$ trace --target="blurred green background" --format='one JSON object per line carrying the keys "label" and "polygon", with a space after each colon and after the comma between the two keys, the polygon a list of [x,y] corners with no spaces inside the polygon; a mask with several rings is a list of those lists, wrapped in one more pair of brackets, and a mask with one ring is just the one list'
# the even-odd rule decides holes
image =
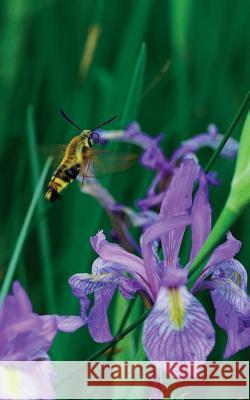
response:
{"label": "blurred green background", "polygon": [[[58,111],[62,106],[81,127],[91,128],[118,113],[118,118],[108,128],[123,127],[136,117],[144,131],[152,135],[164,132],[164,149],[167,156],[183,140],[206,130],[208,124],[214,122],[223,134],[232,120],[249,87],[250,54],[247,49],[249,2],[229,0],[126,0],[2,0],[0,11],[0,90],[1,94],[0,123],[1,183],[0,284],[5,274],[44,162],[39,147],[67,142],[78,132],[60,117]],[[40,313],[79,314],[78,302],[71,294],[67,281],[72,274],[91,270],[92,262],[96,256],[90,246],[89,237],[102,228],[108,234],[110,227],[110,220],[94,199],[80,192],[75,182],[63,195],[63,199],[51,206],[44,202],[43,193],[29,228],[25,233],[26,241],[18,261],[15,278],[20,279],[30,296],[35,310]],[[143,197],[153,174],[137,166],[127,171],[107,177],[103,181],[118,201],[133,206],[136,199]],[[92,342],[86,327],[73,334],[59,334],[50,353],[54,360],[83,360],[102,345]],[[229,188],[235,162],[221,159],[214,165],[223,184],[218,188],[211,189],[211,198],[214,219],[223,207]],[[249,234],[250,214],[248,210],[233,228],[233,234],[244,242],[238,259],[249,269]],[[118,345],[117,359],[133,359],[140,356],[140,328]],[[113,303],[110,318],[115,333],[127,305],[118,295]],[[226,335],[218,329],[216,347],[210,358],[221,359],[225,346]],[[129,321],[133,321],[141,314],[142,305],[137,300]],[[213,151],[203,149],[199,155],[204,166]],[[203,296],[212,319],[214,314],[207,294]],[[248,353],[243,351],[233,358],[246,359]],[[241,125],[233,133],[238,139]]]}

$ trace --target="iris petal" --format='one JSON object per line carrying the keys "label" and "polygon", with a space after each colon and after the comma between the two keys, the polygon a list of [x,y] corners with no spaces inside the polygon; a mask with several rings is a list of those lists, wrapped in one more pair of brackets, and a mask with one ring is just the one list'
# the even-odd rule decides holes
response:
{"label": "iris petal", "polygon": [[250,299],[245,292],[230,279],[220,278],[212,279],[213,289],[211,291],[211,295],[216,311],[216,323],[227,332],[228,339],[224,356],[226,358],[247,347],[250,345],[250,328],[247,323],[243,323],[246,317],[246,322],[249,318]]}
{"label": "iris petal", "polygon": [[146,282],[146,275],[145,270],[142,259],[133,254],[128,252],[118,245],[113,243],[109,243],[106,239],[102,231],[100,231],[97,235],[91,238],[91,242],[94,249],[101,258],[106,261],[120,266],[123,270],[125,266],[127,272],[138,281],[147,292],[151,292]]}
{"label": "iris petal", "polygon": [[[184,160],[179,168],[175,170],[171,183],[162,202],[160,213],[160,218],[181,215],[185,216],[190,215],[190,212],[192,204],[192,191],[194,182],[198,174],[199,168],[194,160],[188,159],[189,160]],[[163,247],[164,257],[164,266],[177,264],[179,250],[187,224],[185,223],[182,225],[162,235],[161,239]]]}
{"label": "iris petal", "polygon": [[185,286],[177,288],[172,288],[161,287],[155,304],[144,325],[143,338],[143,343],[145,351],[149,359],[162,361],[167,360],[205,360],[207,356],[213,348],[215,340],[215,335],[213,327],[205,310],[196,298],[189,293]]}
{"label": "iris petal", "polygon": [[106,342],[112,340],[113,337],[110,330],[107,313],[108,307],[111,301],[115,291],[116,287],[109,285],[100,291],[96,291],[94,295],[95,297],[95,301],[93,306],[89,314],[88,319],[88,325],[89,331],[93,339],[97,342]]}
{"label": "iris petal", "polygon": [[194,200],[192,208],[191,220],[192,240],[192,248],[190,257],[189,264],[190,265],[196,256],[198,252],[201,248],[207,237],[211,229],[211,207],[209,203],[208,196],[208,192],[207,179],[204,173],[200,170],[199,181],[199,187]]}

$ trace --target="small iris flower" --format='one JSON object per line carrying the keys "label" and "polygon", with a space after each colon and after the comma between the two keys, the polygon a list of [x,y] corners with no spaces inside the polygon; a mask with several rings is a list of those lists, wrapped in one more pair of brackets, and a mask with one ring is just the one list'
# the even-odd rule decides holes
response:
{"label": "small iris flower", "polygon": [[[122,130],[106,131],[102,130],[98,131],[103,144],[110,140],[115,140],[133,144],[139,146],[144,150],[141,159],[141,164],[145,167],[156,171],[156,175],[148,189],[146,197],[137,202],[140,208],[145,211],[153,207],[161,205],[167,188],[171,179],[175,168],[184,158],[189,157],[202,148],[207,147],[215,150],[223,137],[216,126],[211,123],[208,127],[208,131],[194,136],[192,138],[182,142],[180,146],[172,155],[168,160],[160,148],[160,142],[163,137],[163,134],[153,137],[141,131],[139,124],[135,123],[131,123],[126,130]],[[230,137],[220,154],[222,157],[231,159],[237,157],[238,142]],[[208,174],[209,183],[217,186],[218,182],[214,172]]]}
{"label": "small iris flower", "polygon": [[81,318],[77,316],[39,315],[33,312],[31,303],[26,293],[18,281],[13,283],[13,295],[7,295],[0,309],[0,361],[23,361],[44,360],[49,358],[48,352],[58,331],[73,332],[83,325]]}
{"label": "small iris flower", "polygon": [[[208,199],[207,178],[194,159],[186,159],[175,170],[170,184],[164,196],[158,218],[142,233],[140,245],[142,257],[135,256],[116,244],[108,243],[102,231],[91,239],[92,246],[100,257],[93,263],[92,274],[77,274],[71,277],[69,282],[75,296],[79,298],[83,322],[87,323],[91,335],[96,342],[103,342],[112,340],[107,314],[107,310],[116,289],[127,299],[132,298],[137,291],[147,298],[152,308],[144,324],[143,335],[143,346],[149,360],[205,360],[215,344],[215,331],[204,308],[194,295],[199,290],[209,289],[216,309],[216,322],[227,331],[229,344],[226,350],[225,357],[230,355],[249,344],[247,336],[249,328],[249,300],[245,292],[245,281],[242,277],[243,265],[238,271],[239,263],[232,259],[239,250],[240,243],[229,234],[226,242],[215,249],[205,267],[204,271],[191,292],[186,287],[189,267],[209,234],[211,227],[211,209]],[[179,262],[179,251],[187,225],[191,225],[192,247],[188,264],[182,268]],[[226,324],[230,317],[223,318],[223,311],[218,296],[222,296],[229,315],[233,314],[239,323],[234,330]],[[248,312],[243,312],[243,306],[237,308],[235,302],[231,302],[235,286],[242,290],[243,302]],[[199,179],[199,187],[193,201],[192,196],[194,182]],[[227,275],[221,264],[230,263],[232,272]],[[90,300],[87,296],[94,292],[94,304],[90,308]],[[163,252],[163,260],[158,256],[160,244]],[[206,278],[212,274],[208,284]]]}

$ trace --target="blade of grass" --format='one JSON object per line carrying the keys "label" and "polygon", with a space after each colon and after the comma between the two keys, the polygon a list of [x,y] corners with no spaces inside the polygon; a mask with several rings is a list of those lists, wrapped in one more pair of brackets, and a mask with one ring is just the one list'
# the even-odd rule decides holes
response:
{"label": "blade of grass", "polygon": [[181,116],[178,121],[178,131],[183,133],[179,133],[178,141],[182,135],[184,135],[189,124],[190,112],[190,100],[189,102],[190,94],[190,85],[188,77],[188,48],[189,30],[190,16],[193,4],[192,0],[172,0],[168,2],[169,8],[169,17],[170,33],[172,49],[173,68],[172,70],[175,80],[175,111],[177,116]]}
{"label": "blade of grass", "polygon": [[112,96],[115,109],[122,112],[127,95],[127,91],[130,84],[136,58],[137,58],[138,51],[144,39],[144,33],[147,27],[151,13],[153,2],[150,0],[137,0],[133,5],[129,14],[129,18],[125,22],[122,38],[119,45],[114,70],[116,79],[115,80],[115,92]]}
{"label": "blade of grass", "polygon": [[[54,285],[53,268],[51,253],[51,249],[50,245],[48,224],[47,222],[45,210],[44,203],[40,198],[37,205],[37,209],[40,216],[38,222],[38,236],[40,255],[41,263],[42,267],[43,281],[45,294],[45,298],[47,303],[47,309],[50,314],[56,312],[56,305]],[[34,120],[34,110],[32,106],[29,106],[27,110],[27,130],[26,128],[28,146],[29,160],[31,169],[32,185],[32,189],[34,190],[37,180],[38,182],[40,168],[36,140],[36,136]]]}
{"label": "blade of grass", "polygon": [[208,162],[204,169],[205,173],[209,171],[221,152],[227,141],[232,134],[233,131],[237,125],[248,103],[250,99],[250,92],[248,92],[245,97],[234,119],[228,129],[221,142],[212,156]]}
{"label": "blade of grass", "polygon": [[46,161],[38,181],[25,217],[11,258],[10,262],[7,269],[7,272],[4,279],[0,294],[0,306],[10,287],[17,265],[25,240],[27,237],[30,225],[32,221],[32,218],[42,191],[43,189],[44,183],[50,167],[52,160],[50,156]]}
{"label": "blade of grass", "polygon": [[144,78],[146,62],[146,48],[145,44],[142,44],[137,59],[134,69],[131,81],[125,101],[124,105],[122,109],[123,110],[120,118],[119,125],[123,128],[131,121],[135,120],[137,115],[139,103],[140,103],[142,89]]}

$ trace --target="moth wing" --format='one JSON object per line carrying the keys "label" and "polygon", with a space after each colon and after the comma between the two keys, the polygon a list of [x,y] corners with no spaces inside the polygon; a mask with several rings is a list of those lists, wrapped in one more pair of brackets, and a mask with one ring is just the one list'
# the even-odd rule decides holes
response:
{"label": "moth wing", "polygon": [[93,170],[92,177],[105,175],[110,173],[114,173],[123,171],[131,167],[135,162],[137,158],[137,155],[133,153],[125,152],[114,151],[104,150],[95,149],[91,148],[89,152],[88,163],[85,157],[82,162],[81,171],[81,175],[91,177],[91,171]]}
{"label": "moth wing", "polygon": [[60,144],[56,144],[54,145],[43,145],[38,147],[39,154],[40,154],[42,159],[44,159],[48,157],[48,156],[52,156],[53,157],[52,166],[54,169],[58,167],[64,156],[65,152],[67,148],[67,145]]}

